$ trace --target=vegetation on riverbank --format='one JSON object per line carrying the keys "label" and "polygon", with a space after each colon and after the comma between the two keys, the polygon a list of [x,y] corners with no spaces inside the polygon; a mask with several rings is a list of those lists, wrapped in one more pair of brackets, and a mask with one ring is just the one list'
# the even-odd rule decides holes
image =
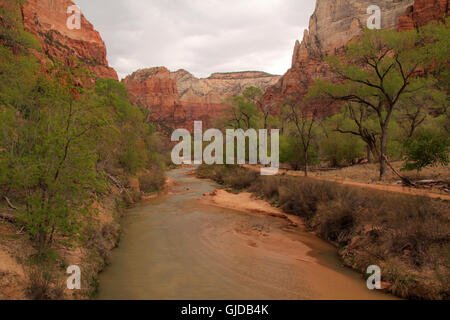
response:
{"label": "vegetation on riverbank", "polygon": [[[115,245],[119,235],[118,217],[124,206],[140,198],[139,177],[144,177],[144,192],[152,192],[164,185],[165,156],[167,148],[153,126],[145,121],[146,111],[129,103],[126,88],[120,82],[108,79],[97,79],[79,62],[71,58],[66,61],[54,61],[47,57],[45,65],[38,57],[44,56],[36,39],[24,30],[19,1],[9,0],[0,6],[0,219],[6,230],[13,229],[24,242],[22,246],[17,248],[13,244],[3,245],[0,237],[0,251],[4,248],[5,255],[18,257],[23,273],[19,278],[25,292],[24,298],[41,299],[58,299],[71,297],[72,293],[65,291],[65,270],[68,265],[79,265],[82,270],[82,290],[74,294],[74,298],[85,298],[91,296],[97,285],[96,274],[107,261],[109,252]],[[11,270],[0,270],[0,291],[6,290],[6,285],[14,276],[10,274]]]}
{"label": "vegetation on riverbank", "polygon": [[415,299],[448,299],[450,295],[450,257],[448,249],[450,245],[450,228],[449,203],[426,198],[388,193],[341,185],[336,183],[300,177],[273,176],[265,177],[251,170],[236,166],[210,166],[204,165],[199,167],[197,173],[200,178],[209,178],[238,191],[247,190],[281,208],[287,213],[297,215],[303,219],[307,227],[324,239],[336,244],[339,249],[339,254],[344,264],[365,274],[367,267],[371,265],[379,265],[382,269],[383,281],[390,283],[389,291],[400,297]]}
{"label": "vegetation on riverbank", "polygon": [[415,184],[406,177],[430,167],[448,167],[450,142],[450,112],[448,108],[449,77],[448,68],[448,45],[449,31],[448,24],[433,22],[427,26],[405,32],[398,32],[394,30],[367,30],[348,44],[340,54],[327,56],[326,61],[331,77],[324,79],[315,79],[315,85],[309,88],[307,93],[300,91],[273,105],[261,105],[259,101],[263,95],[263,91],[253,87],[247,88],[242,95],[228,99],[230,108],[215,121],[215,127],[224,131],[228,129],[278,129],[280,133],[280,162],[295,170],[303,170],[306,177],[309,173],[310,168],[316,166],[337,168],[365,163],[377,164],[377,180],[384,181],[389,178],[393,162],[403,162],[402,170],[396,170],[396,178],[410,185]]}

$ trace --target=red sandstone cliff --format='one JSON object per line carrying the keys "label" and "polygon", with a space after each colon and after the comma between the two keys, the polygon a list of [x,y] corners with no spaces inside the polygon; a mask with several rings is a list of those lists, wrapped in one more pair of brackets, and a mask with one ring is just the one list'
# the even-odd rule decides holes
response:
{"label": "red sandstone cliff", "polygon": [[425,25],[431,21],[436,20],[444,21],[444,18],[448,16],[450,8],[450,0],[416,0],[413,6],[409,7],[405,15],[400,18],[398,27],[399,31],[410,30],[414,28],[420,27]]}
{"label": "red sandstone cliff", "polygon": [[[368,18],[367,8],[371,5],[376,3],[382,10],[382,28],[387,28],[404,30],[424,25],[430,21],[441,18],[448,12],[448,0],[415,0],[399,0],[395,1],[389,0],[377,1],[367,0],[343,0],[339,1],[331,0],[317,0],[315,11],[310,20],[309,30],[305,30],[302,42],[297,41],[294,50],[292,66],[276,85],[268,88],[261,102],[263,106],[279,107],[284,103],[289,103],[293,100],[301,100],[317,78],[329,79],[330,74],[323,59],[328,54],[338,54],[349,41],[361,34]],[[337,110],[330,110],[328,106],[322,106],[324,114],[331,114]]]}
{"label": "red sandstone cliff", "polygon": [[66,23],[69,16],[67,9],[75,3],[70,0],[26,0],[22,8],[22,12],[25,28],[39,39],[41,43],[43,53],[52,59],[57,59],[65,61],[71,57],[74,57],[83,62],[85,66],[99,78],[107,78],[118,79],[115,70],[109,67],[106,57],[106,47],[99,33],[95,31],[93,26],[82,14],[81,19],[81,28],[72,30],[67,27]]}
{"label": "red sandstone cliff", "polygon": [[150,116],[152,120],[171,127],[183,125],[191,129],[194,120],[202,120],[206,126],[211,125],[210,120],[219,115],[227,106],[224,102],[225,98],[241,94],[245,88],[252,86],[258,87],[264,91],[270,86],[275,84],[280,77],[261,72],[216,73],[205,79],[199,79],[183,69],[172,73],[164,67],[158,67],[138,71],[122,80],[128,89],[133,103],[146,107],[150,112]]}

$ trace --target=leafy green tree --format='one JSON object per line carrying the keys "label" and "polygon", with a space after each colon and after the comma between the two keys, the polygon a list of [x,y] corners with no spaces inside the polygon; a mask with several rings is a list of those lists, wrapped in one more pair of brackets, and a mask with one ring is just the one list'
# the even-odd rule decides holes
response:
{"label": "leafy green tree", "polygon": [[315,142],[322,128],[321,118],[317,104],[306,105],[303,101],[290,106],[288,120],[291,125],[288,135],[294,138],[296,142],[296,147],[298,154],[298,158],[303,167],[304,175],[308,176],[309,165],[317,163],[317,154],[315,146]]}
{"label": "leafy green tree", "polygon": [[91,203],[106,193],[112,176],[126,176],[145,171],[150,175],[156,169],[159,183],[164,180],[163,168],[167,146],[155,132],[155,128],[147,123],[144,111],[130,104],[125,86],[115,80],[98,80],[78,62],[74,59],[62,62],[55,60],[49,65],[41,64],[35,57],[34,51],[39,48],[39,41],[24,30],[20,9],[20,1],[7,0],[0,2],[0,198],[13,195],[18,225],[29,235],[41,257],[56,243],[74,244],[83,239],[90,216],[96,213]]}
{"label": "leafy green tree", "polygon": [[434,132],[430,130],[421,130],[417,135],[405,141],[406,157],[406,163],[403,170],[415,170],[420,171],[424,168],[430,166],[436,166],[440,165],[447,166],[449,163],[449,155],[448,155],[450,144],[450,139],[448,135],[444,135],[441,133]]}
{"label": "leafy green tree", "polygon": [[356,159],[363,158],[365,149],[364,143],[359,137],[352,135],[345,135],[338,132],[333,131],[320,141],[320,147],[321,157],[326,160],[334,167],[340,166],[346,164],[353,164]]}
{"label": "leafy green tree", "polygon": [[357,104],[349,102],[345,104],[340,113],[330,118],[329,122],[333,124],[334,128],[331,129],[339,133],[361,138],[367,146],[367,157],[369,162],[372,162],[372,154],[379,159],[379,144],[380,130],[373,112],[361,104]]}
{"label": "leafy green tree", "polygon": [[355,122],[363,115],[377,120],[380,134],[379,139],[380,179],[384,179],[387,168],[387,160],[388,134],[394,112],[399,109],[400,103],[404,98],[412,94],[417,95],[422,95],[433,87],[436,82],[434,78],[426,75],[418,76],[419,67],[429,66],[430,60],[428,53],[420,49],[420,38],[418,32],[414,30],[407,32],[399,32],[388,30],[366,30],[362,36],[348,45],[344,59],[329,55],[327,61],[336,76],[337,84],[329,82],[319,81],[315,88],[311,91],[311,95],[322,95],[339,102],[345,102],[356,106],[360,111],[357,115],[352,117]]}
{"label": "leafy green tree", "polygon": [[258,109],[256,105],[242,96],[237,96],[227,99],[227,102],[232,106],[227,112],[227,126],[231,127],[235,129],[241,129],[245,130],[252,129],[258,129],[261,118],[261,113]]}

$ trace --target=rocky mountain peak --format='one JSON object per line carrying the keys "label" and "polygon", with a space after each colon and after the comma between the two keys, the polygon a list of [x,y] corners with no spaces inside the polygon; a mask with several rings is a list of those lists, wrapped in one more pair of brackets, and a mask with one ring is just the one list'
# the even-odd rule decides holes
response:
{"label": "rocky mountain peak", "polygon": [[25,28],[39,39],[44,53],[51,59],[57,59],[65,61],[71,57],[75,58],[82,62],[85,66],[99,78],[107,78],[118,79],[115,70],[110,67],[106,58],[107,54],[105,45],[100,35],[94,28],[92,24],[81,14],[81,24],[79,29],[75,28],[71,29],[67,27],[67,21],[70,16],[67,12],[68,8],[76,4],[70,0],[26,0],[22,7],[22,14]]}

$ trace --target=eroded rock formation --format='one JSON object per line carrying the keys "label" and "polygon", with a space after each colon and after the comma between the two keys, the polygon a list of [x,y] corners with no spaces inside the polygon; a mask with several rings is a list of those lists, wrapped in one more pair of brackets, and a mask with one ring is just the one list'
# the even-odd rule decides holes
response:
{"label": "eroded rock formation", "polygon": [[224,102],[225,98],[241,94],[248,87],[252,86],[257,87],[264,91],[278,81],[280,77],[261,72],[250,72],[218,73],[212,74],[209,78],[199,79],[183,69],[171,73],[167,68],[161,67],[140,70],[122,80],[128,89],[133,103],[146,107],[150,112],[149,116],[152,120],[171,127],[184,126],[190,129],[194,120],[202,120],[206,126],[211,125],[210,120],[219,115],[227,106]]}
{"label": "eroded rock formation", "polygon": [[407,13],[399,19],[399,25],[398,27],[399,31],[410,30],[414,28],[420,27],[425,25],[431,21],[436,20],[444,21],[445,17],[448,17],[450,4],[450,0],[415,0],[414,5],[408,8]]}
{"label": "eroded rock formation", "polygon": [[43,53],[52,59],[58,59],[64,61],[72,57],[76,58],[80,61],[92,72],[99,78],[109,78],[116,79],[118,78],[115,70],[109,67],[106,57],[106,47],[99,33],[95,31],[93,25],[81,14],[81,28],[70,30],[67,26],[67,19],[71,16],[67,12],[68,7],[75,5],[72,0],[26,0],[22,8],[22,14],[24,21],[25,28],[39,39],[41,43]]}

